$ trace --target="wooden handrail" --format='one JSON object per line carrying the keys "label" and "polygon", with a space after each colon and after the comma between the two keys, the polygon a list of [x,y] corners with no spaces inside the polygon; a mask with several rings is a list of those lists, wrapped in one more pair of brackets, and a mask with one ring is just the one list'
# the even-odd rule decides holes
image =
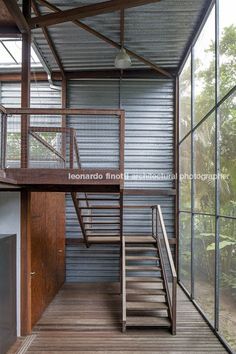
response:
{"label": "wooden handrail", "polygon": [[87,109],[67,108],[6,108],[4,113],[10,114],[23,115],[46,115],[48,116],[53,115],[51,116],[60,115],[95,115],[112,116],[112,115],[116,116],[120,116],[125,113],[124,112],[123,110],[103,109]]}
{"label": "wooden handrail", "polygon": [[[90,230],[86,229],[85,225],[81,211],[81,208],[79,204],[82,200],[86,202],[86,209],[90,209],[89,201],[87,195],[87,193],[84,193],[84,199],[83,197],[81,201],[81,198],[77,197],[77,193],[75,192],[76,193],[71,193],[72,198],[76,211],[77,216],[78,218],[82,233],[86,246],[89,247],[87,231],[89,231]],[[70,128],[70,167],[73,168],[74,166],[74,151],[76,157],[77,167],[81,169],[81,164],[79,152],[79,149],[76,137],[76,130],[72,128]],[[92,220],[90,215],[88,215],[88,217],[90,221]]]}
{"label": "wooden handrail", "polygon": [[[154,217],[155,213],[153,211],[156,210],[156,240],[160,255],[160,258],[162,265],[164,282],[166,290],[168,307],[169,307],[169,314],[171,319],[172,327],[172,334],[176,334],[176,318],[177,296],[177,276],[173,259],[168,238],[163,217],[160,205],[152,207],[152,227],[154,230]],[[172,281],[172,295],[170,292],[169,284],[164,259],[162,245],[158,231],[158,220],[160,223],[161,231],[163,236],[164,244],[169,264],[170,268],[171,275]]]}
{"label": "wooden handrail", "polygon": [[6,142],[7,136],[7,115],[3,112],[2,111],[0,115],[1,121],[0,123],[1,127],[1,143],[0,150],[1,148],[0,165],[0,169],[5,169],[6,165],[6,152],[7,140]]}
{"label": "wooden handrail", "polygon": [[79,151],[78,145],[76,137],[76,132],[77,131],[73,130],[74,131],[73,142],[75,150],[75,154],[78,167],[79,168],[81,168],[81,164],[80,160]]}
{"label": "wooden handrail", "polygon": [[6,108],[2,105],[0,103],[0,112],[6,114]]}
{"label": "wooden handrail", "polygon": [[125,331],[126,323],[126,281],[125,260],[125,239],[126,238],[122,237],[122,328],[123,332]]}
{"label": "wooden handrail", "polygon": [[89,245],[86,232],[83,221],[83,217],[81,213],[81,211],[78,205],[77,196],[76,192],[72,192],[71,195],[72,199],[76,212],[79,222],[81,229],[82,234],[84,239],[84,241],[86,245],[86,247],[89,247]]}
{"label": "wooden handrail", "polygon": [[176,272],[172,255],[168,239],[162,213],[160,205],[158,205],[157,208],[159,216],[159,218],[162,230],[164,240],[165,244],[166,252],[167,250],[168,260],[170,265],[172,276],[175,278],[177,278],[177,276]]}

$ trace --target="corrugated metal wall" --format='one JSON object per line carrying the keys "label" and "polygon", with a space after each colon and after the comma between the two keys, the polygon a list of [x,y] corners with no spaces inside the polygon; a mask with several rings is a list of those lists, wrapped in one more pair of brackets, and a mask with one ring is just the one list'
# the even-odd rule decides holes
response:
{"label": "corrugated metal wall", "polygon": [[[165,79],[159,80],[106,80],[80,80],[70,81],[68,85],[68,107],[93,108],[123,108],[126,112],[125,170],[126,176],[125,187],[138,189],[173,188],[173,181],[164,179],[161,177],[154,180],[150,178],[145,178],[144,174],[169,174],[173,173],[174,133],[173,82]],[[67,268],[67,281],[118,281],[119,269],[118,256],[120,247],[99,245],[93,246],[88,250],[81,244],[72,244],[67,246],[66,264]],[[149,205],[160,204],[162,208],[169,238],[174,237],[174,198],[170,196],[166,197],[148,196],[125,196],[125,205]],[[124,232],[131,234],[149,232],[151,225],[151,215],[144,210],[127,209],[124,213]],[[82,149],[84,161],[86,161],[86,156],[100,167],[107,165],[107,161],[111,161],[109,156],[103,153],[110,150],[107,143],[111,142],[110,147],[114,147],[114,143],[111,139],[116,128],[112,124],[108,124],[105,130],[101,128],[103,140],[98,151],[100,157],[96,158],[96,146],[90,145],[89,150]],[[77,239],[82,237],[76,215],[69,194],[67,200],[67,239]],[[79,129],[84,129],[83,120],[80,126],[76,117],[67,117],[68,126],[78,129],[78,139],[80,136]],[[116,162],[116,150],[114,161]],[[101,155],[99,151],[103,151]]]}
{"label": "corrugated metal wall", "polygon": [[[173,83],[169,80],[152,80],[148,81],[126,80],[82,80],[80,81],[70,81],[68,85],[68,107],[93,108],[123,108],[126,112],[125,170],[129,177],[125,182],[126,188],[150,188],[171,188],[173,181],[160,179],[156,180],[145,180],[142,173],[173,173],[173,128],[174,124],[173,111]],[[100,281],[117,281],[119,274],[119,246],[94,245],[88,250],[81,244],[67,245],[66,254],[67,281],[81,282]],[[82,145],[82,162],[102,167],[117,163],[117,127],[115,122],[108,118],[109,125],[103,121],[99,128],[94,129],[92,124],[97,123],[97,118],[89,123],[82,118],[67,117],[68,126],[78,128],[78,138]],[[141,196],[125,196],[125,205],[146,205],[161,204],[169,238],[174,236],[174,197],[158,197],[152,196],[146,197]],[[32,83],[31,90],[31,107],[61,107],[61,92],[51,90],[48,83]],[[150,215],[143,211],[127,209],[124,214],[124,232],[129,233],[144,233],[149,230],[151,221]],[[15,107],[20,106],[20,83],[1,83],[0,96],[0,103],[8,107]],[[81,233],[75,212],[69,194],[67,200],[67,238],[81,238]],[[87,144],[89,138],[95,138],[89,135],[88,127],[99,138],[96,145]],[[56,116],[50,124],[61,124]],[[34,124],[42,124],[39,116],[34,122]],[[135,178],[135,174],[139,174],[139,179]],[[111,149],[113,156],[107,152]],[[81,136],[81,127],[84,131]]]}
{"label": "corrugated metal wall", "polygon": [[[31,82],[31,106],[32,108],[36,107],[41,108],[61,108],[61,92],[51,89],[48,82],[43,82]],[[21,84],[18,82],[0,82],[0,101],[2,105],[8,107],[8,108],[13,107],[20,107],[21,97]]]}

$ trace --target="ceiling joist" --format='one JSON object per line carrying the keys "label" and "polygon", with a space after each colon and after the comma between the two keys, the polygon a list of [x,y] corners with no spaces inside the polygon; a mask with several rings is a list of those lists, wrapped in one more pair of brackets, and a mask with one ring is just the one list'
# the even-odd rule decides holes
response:
{"label": "ceiling joist", "polygon": [[[120,49],[122,45],[118,43],[105,36],[104,35],[85,24],[78,20],[74,20],[73,23],[79,27],[85,30],[91,34],[102,40],[113,47]],[[153,63],[134,52],[125,47],[127,53],[131,56],[142,62],[147,65],[154,70],[159,73],[170,78],[172,78],[172,74],[171,74],[167,71],[166,70],[161,68],[157,65]],[[45,6],[51,10],[55,12],[59,13],[63,12],[59,8],[54,5],[53,5],[46,0],[37,0],[40,4]],[[122,34],[121,41],[124,40],[124,34]],[[121,18],[121,23],[125,20]]]}
{"label": "ceiling joist", "polygon": [[19,29],[21,33],[25,33],[29,32],[30,29],[28,24],[16,0],[3,0],[5,6],[12,17],[15,23]]}
{"label": "ceiling joist", "polygon": [[[49,46],[55,60],[58,66],[63,77],[65,77],[64,69],[58,54],[54,44],[52,40],[48,30],[46,27],[42,27],[42,30],[45,38]],[[34,12],[36,16],[40,16],[40,12],[36,3],[35,0],[31,0],[32,2],[32,7]]]}
{"label": "ceiling joist", "polygon": [[38,16],[34,18],[30,19],[29,24],[32,29],[39,27],[43,27],[50,26],[78,19],[82,19],[88,17],[122,10],[122,9],[135,7],[152,3],[156,3],[162,0],[111,0],[109,1],[83,6],[63,11],[58,12],[55,14],[50,14]]}

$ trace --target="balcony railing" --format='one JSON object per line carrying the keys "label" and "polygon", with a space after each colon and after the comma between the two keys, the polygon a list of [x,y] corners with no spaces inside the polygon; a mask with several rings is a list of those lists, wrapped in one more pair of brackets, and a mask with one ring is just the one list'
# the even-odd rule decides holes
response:
{"label": "balcony railing", "polygon": [[[0,109],[1,116],[0,129],[0,169],[11,168],[15,169],[22,168],[57,168],[61,169],[65,168],[76,169],[104,169],[124,171],[124,111],[120,110],[63,109],[26,109],[14,108],[6,109],[1,106]],[[65,127],[65,116],[70,116],[68,127]]]}

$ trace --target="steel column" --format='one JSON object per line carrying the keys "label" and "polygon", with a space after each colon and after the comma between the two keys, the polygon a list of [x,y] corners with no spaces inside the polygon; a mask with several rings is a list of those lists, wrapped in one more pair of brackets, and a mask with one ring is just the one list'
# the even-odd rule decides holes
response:
{"label": "steel column", "polygon": [[[30,108],[30,75],[31,53],[31,35],[30,31],[22,34],[22,69],[21,92],[21,108]],[[21,168],[28,168],[28,155],[29,147],[28,128],[29,124],[28,120],[28,116],[26,115],[22,115],[21,122]],[[24,0],[22,4],[22,10],[24,15],[26,19],[30,19],[31,13],[31,0]]]}

